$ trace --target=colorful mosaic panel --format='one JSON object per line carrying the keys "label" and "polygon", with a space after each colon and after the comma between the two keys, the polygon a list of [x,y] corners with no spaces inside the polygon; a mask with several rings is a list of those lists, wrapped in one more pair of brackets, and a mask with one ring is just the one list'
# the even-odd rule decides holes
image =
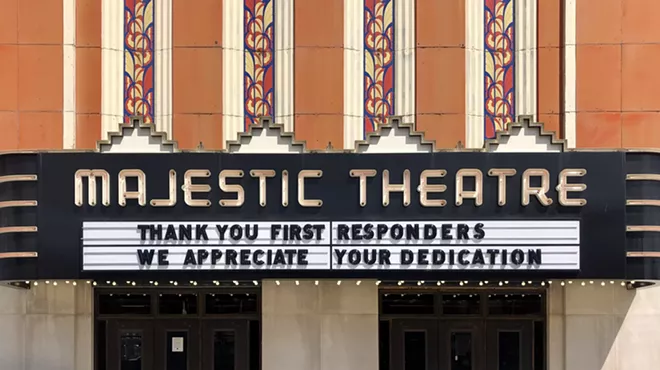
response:
{"label": "colorful mosaic panel", "polygon": [[125,118],[137,115],[143,115],[145,122],[154,122],[154,4],[155,0],[124,0],[124,111]]}
{"label": "colorful mosaic panel", "polygon": [[387,116],[394,115],[394,74],[395,70],[394,61],[394,0],[364,0],[364,27],[364,42],[365,52],[364,61],[365,65],[364,100],[364,130],[365,134],[376,130],[378,125],[386,122]]}
{"label": "colorful mosaic panel", "polygon": [[514,39],[514,0],[485,0],[485,32],[484,36],[485,46],[485,128],[484,133],[486,139],[494,137],[496,132],[505,129],[507,124],[515,120],[514,93],[514,54],[515,50]]}
{"label": "colorful mosaic panel", "polygon": [[244,27],[245,61],[244,65],[245,129],[251,124],[256,123],[261,116],[274,116],[274,25],[274,0],[244,0],[244,10],[245,18]]}

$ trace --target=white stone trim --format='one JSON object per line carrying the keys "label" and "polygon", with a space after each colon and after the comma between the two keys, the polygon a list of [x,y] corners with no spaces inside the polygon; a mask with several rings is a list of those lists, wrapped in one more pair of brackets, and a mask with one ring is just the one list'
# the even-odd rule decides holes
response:
{"label": "white stone trim", "polygon": [[117,131],[123,120],[124,106],[124,28],[124,1],[116,0],[102,0],[102,95],[101,118],[102,123],[101,130],[101,137],[106,137],[109,132]]}
{"label": "white stone trim", "polygon": [[415,43],[416,27],[416,7],[415,0],[395,0],[394,29],[394,33],[395,59],[394,63],[395,73],[395,105],[394,114],[401,117],[404,122],[415,122],[416,92],[416,76],[415,72],[416,62],[416,47]]}
{"label": "white stone trim", "polygon": [[515,40],[515,111],[515,116],[526,115],[533,116],[534,121],[538,119],[537,112],[537,99],[538,95],[537,84],[537,26],[538,22],[537,13],[537,0],[515,0],[514,6]]}
{"label": "white stone trim", "polygon": [[485,55],[484,38],[484,0],[466,0],[466,18],[465,27],[466,41],[465,45],[466,51],[466,140],[466,148],[482,148],[484,144],[484,131],[485,119],[484,112],[485,108],[484,97],[484,84],[485,64],[484,59]]}
{"label": "white stone trim", "polygon": [[275,58],[274,57],[275,69],[274,103],[275,105],[275,122],[283,125],[286,132],[294,132],[294,4],[295,0],[275,0],[274,16]]}
{"label": "white stone trim", "polygon": [[354,149],[356,141],[364,139],[364,20],[364,0],[344,0],[344,119],[344,149]]}
{"label": "white stone trim", "polygon": [[226,148],[226,143],[237,139],[238,133],[243,131],[244,123],[244,32],[243,28],[244,22],[244,6],[242,0],[224,0],[222,16],[223,38],[223,61],[222,65],[223,71],[222,79],[223,83],[223,140]]}
{"label": "white stone trim", "polygon": [[522,125],[510,127],[509,135],[504,135],[498,139],[498,143],[486,144],[486,151],[500,153],[537,153],[560,152],[564,152],[564,145],[560,142],[553,141],[553,135],[544,135],[540,127],[530,127],[529,121],[523,121]]}
{"label": "white stone trim", "polygon": [[296,141],[293,132],[285,132],[283,124],[274,123],[270,117],[261,117],[257,123],[251,125],[246,132],[238,133],[238,140],[227,141],[227,151],[234,154],[301,154],[307,152],[305,148],[305,143],[301,141]]}
{"label": "white stone trim", "polygon": [[576,148],[576,80],[577,76],[576,71],[576,0],[564,0],[564,21],[564,96],[563,108],[564,112],[564,131],[568,148]]}
{"label": "white stone trim", "polygon": [[396,124],[391,126],[381,126],[378,135],[369,135],[365,142],[356,146],[355,152],[361,154],[382,154],[405,153],[433,153],[434,149],[433,144],[424,141],[423,137],[410,135],[410,129],[401,127]]}
{"label": "white stone trim", "polygon": [[76,0],[62,0],[63,12],[63,113],[63,149],[74,149],[76,146],[76,20]]}
{"label": "white stone trim", "polygon": [[97,148],[99,152],[104,153],[172,153],[178,151],[176,143],[167,139],[167,134],[163,132],[156,132],[154,126],[150,124],[143,124],[141,120],[122,125],[119,131],[110,133],[106,139],[97,142]]}
{"label": "white stone trim", "polygon": [[172,23],[172,0],[155,0],[154,16],[155,30],[155,37],[154,82],[155,86],[154,117],[155,126],[158,131],[167,133],[168,139],[172,140],[172,34],[173,30]]}

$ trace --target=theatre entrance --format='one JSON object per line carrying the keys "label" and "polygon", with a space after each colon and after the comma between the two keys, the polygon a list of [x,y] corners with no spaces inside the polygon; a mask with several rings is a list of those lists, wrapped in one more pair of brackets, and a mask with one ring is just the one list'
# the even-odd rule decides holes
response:
{"label": "theatre entrance", "polygon": [[96,295],[96,346],[95,361],[97,370],[255,370],[260,368],[260,348],[259,297],[258,291],[248,290],[213,291],[202,289],[168,290],[132,289],[128,290],[99,290]]}
{"label": "theatre entrance", "polygon": [[543,291],[516,291],[494,290],[490,291],[465,291],[413,292],[393,291],[381,294],[380,349],[380,370],[545,370],[545,295]]}

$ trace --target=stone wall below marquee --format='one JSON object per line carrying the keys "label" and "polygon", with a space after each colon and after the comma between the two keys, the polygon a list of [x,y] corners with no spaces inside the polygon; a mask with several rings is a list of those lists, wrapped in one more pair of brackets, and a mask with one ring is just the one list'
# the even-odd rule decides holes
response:
{"label": "stone wall below marquee", "polygon": [[[378,370],[378,286],[372,281],[365,280],[358,286],[355,281],[320,280],[317,286],[313,280],[302,280],[297,284],[291,280],[282,280],[280,286],[273,280],[266,280],[262,286],[262,369],[317,369]],[[660,360],[660,354],[657,350],[657,337],[660,330],[660,286],[627,290],[618,284],[602,286],[598,284],[583,286],[577,281],[563,287],[553,283],[548,291],[548,323],[547,370],[602,370],[653,369]],[[0,370],[92,370],[94,349],[93,330],[93,291],[91,286],[83,283],[76,286],[60,283],[56,286],[41,283],[28,290],[0,287]]]}
{"label": "stone wall below marquee", "polygon": [[296,284],[290,279],[280,285],[274,280],[265,280],[262,285],[262,370],[330,370],[334,369],[353,370],[378,370],[378,287],[373,280],[364,280],[357,286],[356,281],[346,280],[339,284],[334,280],[319,280],[317,286],[315,282],[307,279]]}
{"label": "stone wall below marquee", "polygon": [[91,286],[83,283],[75,286],[71,284],[60,283],[56,286],[41,284],[28,290],[0,286],[0,369],[5,370],[92,370],[94,353],[93,326],[93,291]]}
{"label": "stone wall below marquee", "polygon": [[617,285],[588,285],[584,287],[576,282],[564,287],[553,284],[548,293],[548,326],[547,370],[619,370],[654,369],[660,361],[660,354],[657,350],[657,342],[660,329],[660,287],[654,286],[632,290],[627,290]]}

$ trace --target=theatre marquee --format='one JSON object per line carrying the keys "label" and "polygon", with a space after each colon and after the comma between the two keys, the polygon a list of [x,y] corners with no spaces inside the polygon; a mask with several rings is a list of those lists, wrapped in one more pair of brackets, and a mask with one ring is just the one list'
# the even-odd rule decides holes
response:
{"label": "theatre marquee", "polygon": [[647,217],[630,212],[625,195],[637,189],[627,186],[627,173],[649,161],[628,161],[632,154],[619,152],[488,153],[484,152],[443,152],[408,154],[309,153],[297,154],[237,154],[212,152],[133,154],[114,154],[71,152],[45,152],[2,156],[3,167],[13,180],[0,185],[5,200],[28,202],[34,206],[2,209],[4,220],[11,221],[11,231],[0,235],[5,251],[29,258],[0,259],[0,275],[25,280],[40,278],[120,280],[232,280],[270,278],[348,278],[452,280],[487,279],[626,278],[627,271],[647,271],[627,255],[631,242],[648,239],[632,239],[625,222]]}

